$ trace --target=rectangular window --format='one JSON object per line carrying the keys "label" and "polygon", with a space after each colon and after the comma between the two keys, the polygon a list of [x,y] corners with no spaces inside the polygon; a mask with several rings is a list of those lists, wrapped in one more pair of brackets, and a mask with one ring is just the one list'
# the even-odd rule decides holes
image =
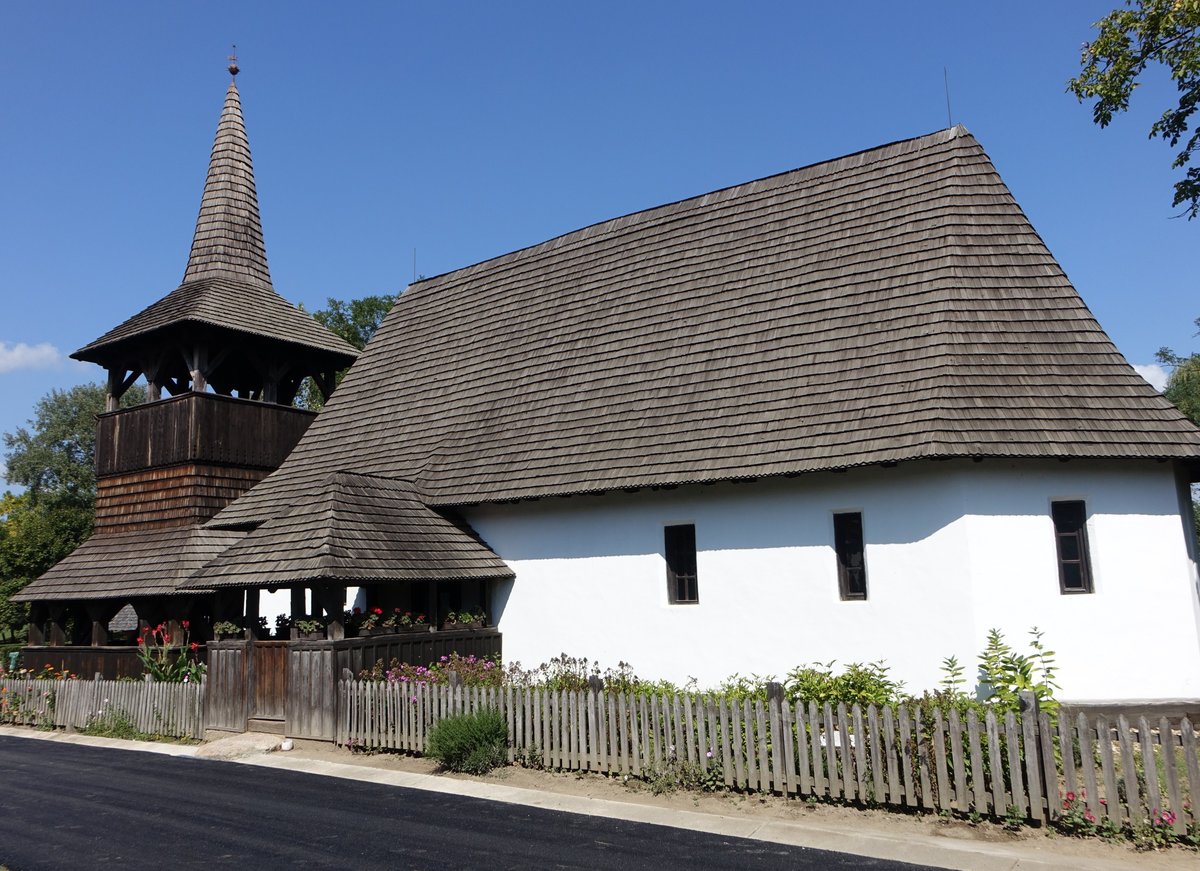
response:
{"label": "rectangular window", "polygon": [[1083,500],[1051,502],[1051,511],[1055,530],[1061,593],[1092,593],[1092,582],[1086,535],[1086,509]]}
{"label": "rectangular window", "polygon": [[694,524],[668,526],[664,527],[669,602],[673,604],[698,603],[697,568],[695,534]]}
{"label": "rectangular window", "polygon": [[862,514],[858,512],[834,513],[834,537],[838,568],[840,595],[843,600],[865,600],[867,596],[867,580],[864,553]]}

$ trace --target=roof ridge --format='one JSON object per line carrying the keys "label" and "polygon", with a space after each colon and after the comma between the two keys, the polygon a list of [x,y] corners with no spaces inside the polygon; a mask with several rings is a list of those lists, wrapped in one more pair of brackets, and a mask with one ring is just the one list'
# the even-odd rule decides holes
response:
{"label": "roof ridge", "polygon": [[271,286],[249,145],[236,82],[230,82],[216,131],[192,245],[182,284],[205,277],[231,277]]}
{"label": "roof ridge", "polygon": [[545,240],[412,282],[411,287],[428,284],[451,275],[468,274],[475,269],[494,266],[523,256],[532,256],[542,251],[649,220],[666,214],[673,209],[685,209],[692,205],[709,206],[713,198],[728,199],[757,189],[765,183],[780,184],[785,177],[794,177],[794,181],[805,181],[892,157],[902,153],[945,144],[958,138],[972,136],[965,126],[960,124],[929,133],[892,142],[775,173],[756,179],[719,188],[703,193],[633,211],[565,232]]}

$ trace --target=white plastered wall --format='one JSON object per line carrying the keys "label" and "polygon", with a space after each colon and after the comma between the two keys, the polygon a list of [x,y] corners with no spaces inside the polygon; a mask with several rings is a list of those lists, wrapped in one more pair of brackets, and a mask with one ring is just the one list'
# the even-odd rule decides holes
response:
{"label": "white plastered wall", "polygon": [[[783,676],[794,665],[835,660],[840,664],[883,660],[911,691],[934,687],[942,658],[954,653],[970,672],[990,626],[999,627],[1014,646],[1025,649],[1029,627],[1037,624],[1058,656],[1063,699],[1200,698],[1200,609],[1171,467],[1163,463],[1101,464],[984,461],[912,464],[796,478],[476,507],[464,513],[473,527],[516,571],[516,580],[500,586],[492,606],[504,636],[505,659],[533,666],[563,652],[600,660],[603,667],[629,661],[640,675],[713,685],[733,673]],[[1070,596],[1060,594],[1049,504],[1059,498],[1085,499],[1096,593]],[[869,595],[867,601],[840,601],[832,541],[832,512],[863,511]],[[696,524],[700,604],[671,606],[667,601],[662,527],[674,523]]]}

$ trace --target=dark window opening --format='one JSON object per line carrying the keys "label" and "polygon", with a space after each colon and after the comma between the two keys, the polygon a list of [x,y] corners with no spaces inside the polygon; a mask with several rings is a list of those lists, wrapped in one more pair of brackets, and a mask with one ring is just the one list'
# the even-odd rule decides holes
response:
{"label": "dark window opening", "polygon": [[1092,582],[1086,535],[1086,510],[1084,501],[1061,501],[1051,503],[1051,508],[1056,540],[1061,593],[1092,593]]}
{"label": "dark window opening", "polygon": [[690,524],[669,526],[664,527],[669,601],[673,604],[688,603],[698,603],[697,566],[696,558],[695,527]]}
{"label": "dark window opening", "polygon": [[858,512],[834,514],[834,528],[835,548],[837,559],[840,594],[843,600],[865,600],[867,596],[867,578],[865,565],[862,514]]}

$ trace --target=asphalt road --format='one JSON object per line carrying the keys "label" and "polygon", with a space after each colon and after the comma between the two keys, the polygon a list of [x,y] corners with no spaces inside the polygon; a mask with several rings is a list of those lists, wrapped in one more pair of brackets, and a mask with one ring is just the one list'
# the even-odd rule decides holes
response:
{"label": "asphalt road", "polygon": [[920,866],[435,793],[208,760],[0,737],[0,865],[15,871],[105,868],[239,868],[470,869],[690,869],[916,869]]}

